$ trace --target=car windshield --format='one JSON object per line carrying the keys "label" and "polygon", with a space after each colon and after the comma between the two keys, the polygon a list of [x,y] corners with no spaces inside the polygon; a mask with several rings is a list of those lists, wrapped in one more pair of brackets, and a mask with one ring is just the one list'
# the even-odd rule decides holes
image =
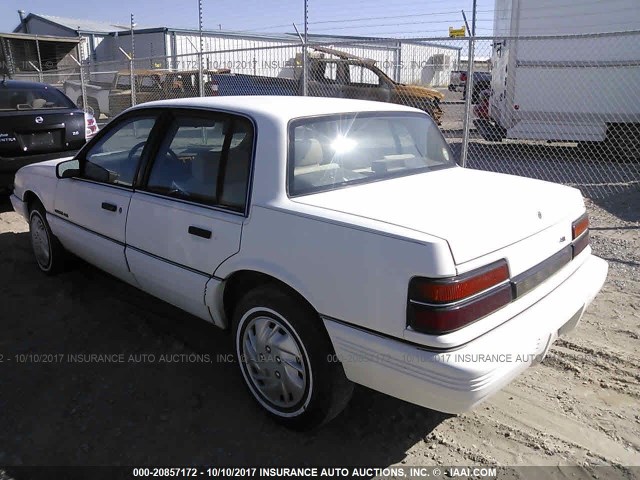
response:
{"label": "car windshield", "polygon": [[453,158],[448,146],[434,122],[425,114],[399,113],[375,113],[362,113],[315,117],[296,120],[290,123],[289,138],[288,184],[290,196],[295,196],[381,180],[454,166]]}
{"label": "car windshield", "polygon": [[75,106],[67,97],[54,87],[33,87],[23,88],[7,86],[4,87],[0,85],[0,110],[4,111],[21,110],[36,110],[62,108],[75,108]]}

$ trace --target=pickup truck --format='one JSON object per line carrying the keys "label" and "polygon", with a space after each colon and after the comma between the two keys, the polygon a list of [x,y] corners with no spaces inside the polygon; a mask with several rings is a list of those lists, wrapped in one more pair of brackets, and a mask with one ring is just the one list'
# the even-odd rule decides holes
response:
{"label": "pickup truck", "polygon": [[[141,103],[160,99],[194,97],[199,95],[198,70],[175,71],[161,70],[147,70],[142,69],[134,71],[134,75],[136,87],[136,102]],[[108,117],[113,117],[131,106],[131,73],[127,70],[115,72],[113,82],[93,82],[86,85],[87,106],[92,107],[96,120],[103,114]],[[65,81],[63,87],[64,93],[81,108],[85,105],[80,81]],[[229,73],[229,70],[210,70],[204,69],[203,74],[206,96],[214,94],[209,88],[213,84],[210,77],[215,74]]]}
{"label": "pickup truck", "polygon": [[[354,56],[344,52],[323,47],[313,47],[317,53],[309,55],[308,82],[308,96],[348,98],[379,101],[415,107],[427,112],[439,123],[442,111],[438,103],[445,98],[442,93],[427,87],[401,84],[393,80],[375,65],[375,61]],[[227,69],[203,70],[204,96],[259,95],[295,96],[303,94],[301,61],[291,69],[290,78],[281,78],[232,73]],[[134,73],[136,80],[136,103],[162,99],[192,97],[199,96],[198,70],[181,71],[151,70],[138,70]],[[92,108],[97,119],[102,113],[109,117],[116,115],[131,106],[130,71],[119,71],[111,84],[90,84],[86,86],[88,106]],[[67,80],[64,85],[64,92],[80,106],[84,105],[80,82]]]}
{"label": "pickup truck", "polygon": [[[443,113],[438,103],[444,99],[444,94],[434,89],[415,85],[407,85],[396,82],[375,65],[375,61],[359,57],[337,50],[324,47],[314,47],[315,52],[308,55],[308,87],[307,92],[309,96],[372,100],[414,107],[428,112],[438,124]],[[297,58],[296,65],[291,68],[290,78],[279,78],[237,74],[212,75],[214,95],[303,95],[301,62]]]}

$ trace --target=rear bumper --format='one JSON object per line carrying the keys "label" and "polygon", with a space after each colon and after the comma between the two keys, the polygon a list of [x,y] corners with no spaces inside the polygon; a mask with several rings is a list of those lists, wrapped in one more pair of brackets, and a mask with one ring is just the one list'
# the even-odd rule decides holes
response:
{"label": "rear bumper", "polygon": [[447,413],[461,413],[471,409],[502,388],[533,363],[539,362],[557,337],[575,328],[585,310],[602,287],[606,278],[608,266],[604,260],[591,255],[569,278],[541,300],[495,329],[460,347],[446,352],[431,351],[413,344],[374,334],[328,319],[324,320],[338,358],[342,363],[347,377],[354,382],[412,403]]}

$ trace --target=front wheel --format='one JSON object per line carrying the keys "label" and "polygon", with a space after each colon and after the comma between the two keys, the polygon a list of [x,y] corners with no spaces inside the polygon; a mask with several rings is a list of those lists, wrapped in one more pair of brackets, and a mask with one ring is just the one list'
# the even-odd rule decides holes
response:
{"label": "front wheel", "polygon": [[234,319],[234,337],[235,347],[244,381],[253,397],[275,420],[289,428],[297,430],[306,430],[320,425],[334,418],[347,404],[354,386],[347,379],[341,364],[337,362],[327,333],[317,313],[293,294],[275,285],[264,285],[253,290],[246,295],[235,310]]}

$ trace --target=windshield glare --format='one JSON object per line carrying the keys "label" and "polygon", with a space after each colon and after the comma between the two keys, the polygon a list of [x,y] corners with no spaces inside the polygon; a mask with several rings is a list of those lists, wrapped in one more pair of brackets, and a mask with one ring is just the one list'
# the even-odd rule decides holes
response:
{"label": "windshield glare", "polygon": [[449,148],[434,122],[424,114],[406,114],[360,113],[297,120],[291,123],[289,137],[289,192],[292,196],[328,190],[354,184],[364,183],[454,166]]}

